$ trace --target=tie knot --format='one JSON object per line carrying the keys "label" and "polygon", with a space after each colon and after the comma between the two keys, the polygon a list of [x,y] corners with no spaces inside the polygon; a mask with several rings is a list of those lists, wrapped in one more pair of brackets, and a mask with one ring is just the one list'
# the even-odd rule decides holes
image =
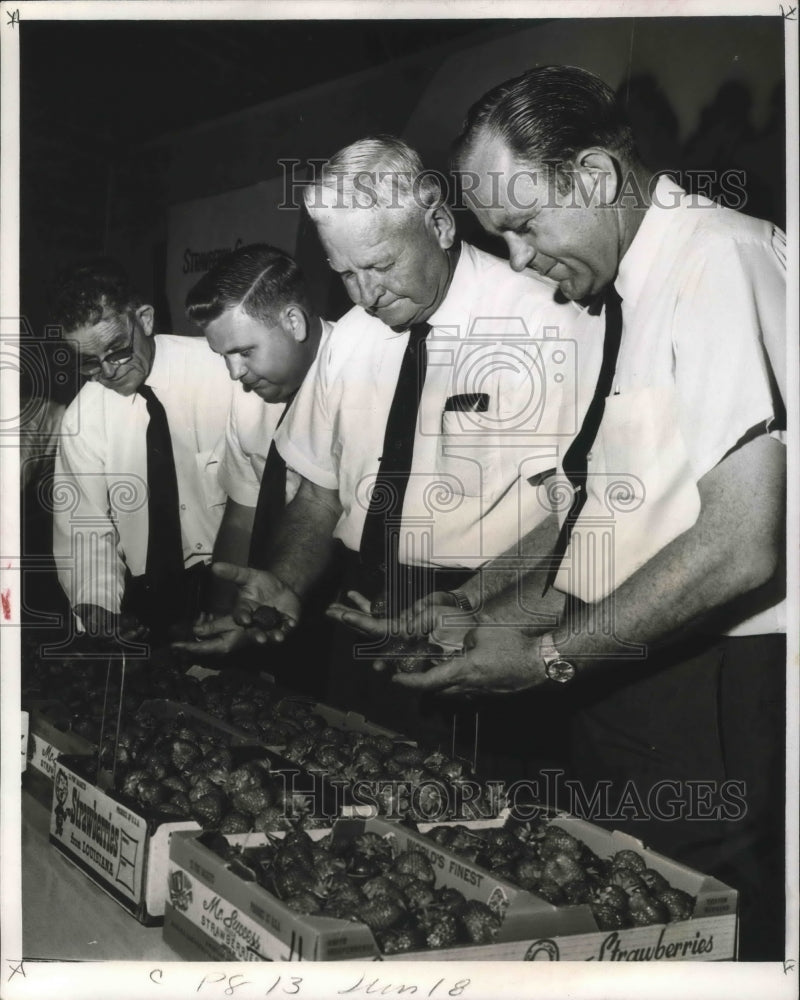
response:
{"label": "tie knot", "polygon": [[148,403],[156,399],[155,394],[150,386],[143,384],[137,389],[138,394],[142,396]]}

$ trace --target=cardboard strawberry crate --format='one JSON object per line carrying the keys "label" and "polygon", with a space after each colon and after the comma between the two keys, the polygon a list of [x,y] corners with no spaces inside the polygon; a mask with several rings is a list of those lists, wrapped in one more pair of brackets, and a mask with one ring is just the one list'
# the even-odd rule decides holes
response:
{"label": "cardboard strawberry crate", "polygon": [[[722,961],[736,959],[738,944],[738,892],[714,877],[705,875],[645,847],[640,840],[620,831],[610,831],[572,816],[558,813],[549,822],[562,828],[584,843],[603,861],[623,850],[631,850],[641,855],[647,866],[662,874],[672,887],[686,892],[695,898],[694,911],[689,920],[609,931],[599,930],[588,904],[553,906],[553,924],[537,925],[537,932],[517,941],[491,945],[491,960],[602,961]],[[502,827],[506,820],[499,818],[468,824],[474,830]],[[421,833],[426,835],[438,823],[418,826]],[[489,870],[473,864],[476,870],[489,875]],[[404,961],[406,954],[392,957]]]}
{"label": "cardboard strawberry crate", "polygon": [[23,787],[49,809],[51,803],[56,762],[59,754],[86,755],[97,751],[93,743],[68,728],[68,714],[64,705],[55,701],[40,701],[31,703],[29,713],[27,747],[27,766],[23,778]]}
{"label": "cardboard strawberry crate", "polygon": [[[169,868],[170,896],[165,909],[164,938],[182,957],[191,960],[290,961],[346,960],[383,957],[372,933],[366,924],[320,916],[300,916],[258,883],[241,879],[230,866],[195,834],[176,834],[171,843]],[[393,838],[398,852],[413,846],[425,851],[436,871],[436,887],[447,886],[459,889],[467,899],[480,900],[505,915],[497,941],[511,941],[539,926],[552,925],[552,906],[526,892],[462,862],[408,827],[378,819],[340,819],[333,827],[333,838],[350,840],[367,831]],[[403,957],[432,961],[448,958],[491,958],[491,947],[416,951]]]}
{"label": "cardboard strawberry crate", "polygon": [[[56,848],[144,924],[158,924],[163,919],[169,837],[177,830],[200,830],[201,826],[190,817],[171,817],[137,802],[117,786],[108,770],[97,770],[97,754],[86,756],[65,756],[58,758],[51,811],[50,839]],[[143,704],[142,709],[164,721],[178,721],[203,733],[222,736],[232,755],[234,769],[257,758],[268,763],[268,781],[272,788],[300,793],[305,798],[314,793],[319,797],[313,804],[315,813],[335,815],[335,808],[324,799],[321,789],[309,786],[308,778],[287,762],[278,759],[263,747],[242,737],[236,729],[188,706],[166,701],[154,701]]]}
{"label": "cardboard strawberry crate", "polygon": [[92,777],[96,774],[96,757],[60,756],[56,763],[49,840],[55,848],[143,924],[156,925],[163,920],[169,838],[177,830],[200,830],[199,824],[192,820],[163,821],[150,817],[122,802],[114,792],[101,788]]}

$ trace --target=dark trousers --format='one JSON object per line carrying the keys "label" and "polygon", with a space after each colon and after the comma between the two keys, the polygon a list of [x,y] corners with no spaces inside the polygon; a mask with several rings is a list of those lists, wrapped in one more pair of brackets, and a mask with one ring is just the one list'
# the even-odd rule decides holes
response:
{"label": "dark trousers", "polygon": [[599,671],[581,693],[584,702],[572,721],[572,773],[580,782],[582,796],[577,803],[573,792],[561,805],[580,809],[600,790],[588,819],[631,833],[652,848],[727,883],[740,892],[740,957],[744,960],[783,958],[784,866],[785,636],[777,635],[701,639],[655,655],[644,664],[619,665],[619,670]]}

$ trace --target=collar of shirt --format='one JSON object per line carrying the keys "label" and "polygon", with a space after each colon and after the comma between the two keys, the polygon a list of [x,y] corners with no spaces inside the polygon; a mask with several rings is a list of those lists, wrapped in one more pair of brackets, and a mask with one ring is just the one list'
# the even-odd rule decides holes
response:
{"label": "collar of shirt", "polygon": [[653,258],[658,255],[659,249],[666,237],[673,215],[671,211],[687,193],[671,178],[663,175],[658,178],[653,194],[653,199],[632,242],[620,263],[615,286],[623,301],[625,310],[632,310],[636,305],[652,265]]}

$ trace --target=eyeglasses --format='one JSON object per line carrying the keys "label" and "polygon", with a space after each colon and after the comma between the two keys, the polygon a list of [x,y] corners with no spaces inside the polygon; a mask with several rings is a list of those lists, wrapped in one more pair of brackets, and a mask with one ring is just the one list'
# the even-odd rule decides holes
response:
{"label": "eyeglasses", "polygon": [[[115,369],[127,363],[132,359],[134,352],[133,344],[136,326],[135,319],[131,322],[129,340],[126,346],[110,352],[101,359],[82,359],[79,363],[78,367],[80,374],[86,377],[93,377],[101,373],[104,365],[109,365]],[[128,314],[128,320],[133,319]]]}

